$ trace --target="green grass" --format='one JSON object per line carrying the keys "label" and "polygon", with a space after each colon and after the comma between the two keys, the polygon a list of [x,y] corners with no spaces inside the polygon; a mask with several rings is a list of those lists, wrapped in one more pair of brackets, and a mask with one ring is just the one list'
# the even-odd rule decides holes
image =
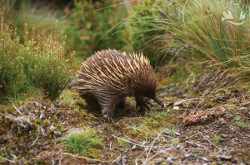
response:
{"label": "green grass", "polygon": [[219,142],[217,141],[221,140],[221,136],[219,135],[220,136],[214,135],[213,136],[212,140],[213,138],[213,142]]}
{"label": "green grass", "polygon": [[[180,0],[176,1],[165,1],[161,0],[157,1],[149,1],[145,0],[137,4],[136,9],[130,16],[129,23],[131,26],[131,30],[134,35],[134,41],[135,45],[139,45],[140,49],[145,50],[150,47],[150,50],[145,52],[156,52],[160,58],[157,59],[159,62],[166,59],[169,64],[176,59],[186,63],[186,59],[198,62],[210,60],[215,62],[215,65],[220,65],[226,68],[230,68],[241,75],[244,78],[249,78],[250,74],[250,48],[249,44],[250,40],[248,32],[243,29],[250,29],[250,22],[248,19],[249,15],[246,15],[246,22],[239,26],[233,25],[222,20],[223,15],[223,11],[233,10],[231,12],[238,12],[242,11],[247,12],[248,8],[244,7],[243,3],[239,1],[239,8],[234,8],[229,6],[229,1],[224,0],[218,1],[198,0],[184,1]],[[239,15],[234,15],[236,22],[240,22]],[[152,57],[151,60],[156,57]]]}
{"label": "green grass", "polygon": [[65,142],[63,142],[66,147],[67,147],[68,151],[74,154],[78,154],[82,156],[85,156],[93,152],[94,152],[95,148],[101,146],[102,144],[102,140],[98,135],[94,129],[87,129],[82,133],[73,133],[68,136]]}
{"label": "green grass", "polygon": [[[123,140],[124,139],[118,139],[117,141],[119,144],[119,146],[124,148],[130,146],[130,143],[128,142],[129,140],[127,139]],[[127,140],[128,140],[127,142],[126,140]]]}
{"label": "green grass", "polygon": [[236,124],[238,127],[243,128],[247,127],[247,124],[243,122],[240,116],[236,116],[235,118]]}

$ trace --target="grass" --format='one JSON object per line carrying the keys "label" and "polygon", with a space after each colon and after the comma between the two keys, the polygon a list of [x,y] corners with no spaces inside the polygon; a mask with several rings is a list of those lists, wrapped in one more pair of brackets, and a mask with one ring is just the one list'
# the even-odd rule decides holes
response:
{"label": "grass", "polygon": [[[125,147],[129,147],[130,145],[130,143],[128,142],[130,140],[126,139],[124,140],[122,139],[118,139],[117,141],[119,144],[119,146],[125,148]],[[125,140],[127,140],[129,140],[127,141]]]}
{"label": "grass", "polygon": [[[219,1],[205,1],[199,0],[183,1],[179,0],[174,2],[161,0],[159,1],[142,1],[137,4],[137,9],[142,9],[135,11],[130,16],[131,31],[133,31],[137,37],[134,41],[135,43],[144,45],[144,48],[150,47],[154,51],[158,53],[163,58],[157,60],[166,60],[170,64],[176,59],[180,62],[186,62],[186,60],[199,62],[209,60],[215,62],[215,65],[219,65],[226,68],[230,68],[240,75],[245,79],[248,79],[250,74],[250,49],[249,44],[250,42],[249,33],[245,30],[250,28],[250,21],[246,18],[250,15],[246,15],[245,23],[239,26],[233,25],[221,19],[225,17],[223,11],[233,10],[231,12],[247,12],[247,9],[241,1],[237,1],[239,5],[238,8],[233,8],[228,1],[223,0]],[[240,22],[239,15],[234,15],[235,22]],[[152,44],[159,45],[152,48]]]}
{"label": "grass", "polygon": [[83,156],[89,155],[90,153],[94,152],[95,148],[102,145],[102,139],[99,137],[94,129],[90,129],[88,128],[82,133],[71,133],[67,138],[65,142],[63,142],[67,148],[69,152]]}
{"label": "grass", "polygon": [[236,124],[238,127],[243,128],[247,127],[247,124],[243,122],[240,116],[236,116],[235,118]]}
{"label": "grass", "polygon": [[217,141],[221,140],[221,136],[219,135],[220,136],[214,135],[213,134],[212,140],[213,138],[213,142],[219,142]]}

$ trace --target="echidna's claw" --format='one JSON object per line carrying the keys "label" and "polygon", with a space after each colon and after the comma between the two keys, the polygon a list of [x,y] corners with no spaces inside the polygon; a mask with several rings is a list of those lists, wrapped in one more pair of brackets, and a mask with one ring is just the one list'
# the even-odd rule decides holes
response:
{"label": "echidna's claw", "polygon": [[109,115],[107,115],[108,121],[113,123],[114,125],[115,121],[110,115]]}
{"label": "echidna's claw", "polygon": [[148,105],[149,103],[152,108],[154,105],[151,101],[150,103],[150,100],[149,100],[146,101]]}
{"label": "echidna's claw", "polygon": [[152,105],[148,102],[149,100],[147,98],[139,97],[137,98],[136,99],[136,107],[140,107],[141,111],[142,110],[145,108],[147,108],[149,111],[150,107],[148,105],[148,104]]}
{"label": "echidna's claw", "polygon": [[105,107],[102,111],[103,117],[109,121],[110,122],[115,123],[115,121],[112,117],[112,111],[110,109],[106,108]]}

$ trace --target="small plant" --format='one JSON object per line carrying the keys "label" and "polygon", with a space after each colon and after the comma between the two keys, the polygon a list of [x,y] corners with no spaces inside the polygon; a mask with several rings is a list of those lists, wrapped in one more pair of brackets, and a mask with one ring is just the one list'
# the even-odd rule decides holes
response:
{"label": "small plant", "polygon": [[240,116],[236,116],[235,118],[236,122],[236,125],[241,128],[243,128],[247,127],[247,124],[243,122],[242,121],[241,117]]}
{"label": "small plant", "polygon": [[43,126],[46,128],[50,126],[51,125],[51,121],[49,120],[44,120],[43,122]]}
{"label": "small plant", "polygon": [[119,146],[124,148],[130,146],[130,143],[127,141],[125,141],[129,139],[122,140],[124,139],[119,139],[117,140],[119,144]]}
{"label": "small plant", "polygon": [[179,140],[180,139],[175,139],[172,143],[172,145],[176,146],[177,145],[180,143]]}
{"label": "small plant", "polygon": [[154,119],[161,118],[171,117],[171,115],[167,112],[169,111],[163,112],[158,112],[156,111],[151,113],[151,117]]}
{"label": "small plant", "polygon": [[219,135],[220,136],[214,135],[213,136],[212,140],[213,138],[213,142],[219,142],[217,141],[221,140],[221,136]]}
{"label": "small plant", "polygon": [[170,130],[169,133],[170,136],[175,137],[176,135],[175,131],[174,130]]}
{"label": "small plant", "polygon": [[61,99],[64,103],[65,102],[66,105],[70,107],[74,106],[76,102],[74,99],[75,95],[77,95],[77,93],[75,92],[73,92],[67,89],[63,90],[60,96],[60,101]]}
{"label": "small plant", "polygon": [[70,152],[74,154],[78,154],[82,156],[85,156],[94,151],[95,148],[102,145],[102,139],[99,137],[94,129],[87,129],[83,132],[85,133],[73,133],[68,136],[65,142],[63,142],[69,151]]}

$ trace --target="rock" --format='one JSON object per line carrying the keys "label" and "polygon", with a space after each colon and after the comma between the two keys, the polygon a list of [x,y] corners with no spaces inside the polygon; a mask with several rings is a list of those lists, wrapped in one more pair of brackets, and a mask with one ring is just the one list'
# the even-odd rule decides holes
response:
{"label": "rock", "polygon": [[229,136],[227,134],[223,134],[222,132],[221,137],[223,138],[227,138]]}
{"label": "rock", "polygon": [[185,154],[184,155],[185,159],[186,158],[191,156],[191,154],[187,154],[189,153]]}
{"label": "rock", "polygon": [[203,161],[208,161],[207,157],[200,157],[200,159],[205,160]]}
{"label": "rock", "polygon": [[136,150],[137,146],[136,148],[136,145],[133,145],[131,149],[134,150]]}
{"label": "rock", "polygon": [[168,161],[168,162],[172,161],[172,157],[167,157],[166,161]]}
{"label": "rock", "polygon": [[175,106],[174,105],[173,110],[179,110],[179,106]]}

